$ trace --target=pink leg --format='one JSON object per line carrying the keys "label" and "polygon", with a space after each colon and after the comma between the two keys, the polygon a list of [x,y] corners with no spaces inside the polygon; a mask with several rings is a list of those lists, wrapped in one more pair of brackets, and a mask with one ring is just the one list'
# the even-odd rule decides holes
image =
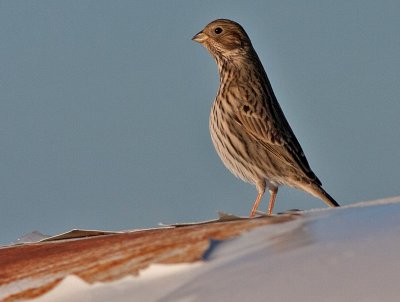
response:
{"label": "pink leg", "polygon": [[258,193],[257,197],[255,201],[252,209],[249,216],[250,218],[254,217],[258,207],[260,203],[264,193],[262,192],[263,193]]}
{"label": "pink leg", "polygon": [[270,194],[270,199],[269,203],[268,210],[267,214],[270,215],[272,215],[272,210],[273,212],[274,205],[278,190],[278,188],[274,188],[269,190]]}

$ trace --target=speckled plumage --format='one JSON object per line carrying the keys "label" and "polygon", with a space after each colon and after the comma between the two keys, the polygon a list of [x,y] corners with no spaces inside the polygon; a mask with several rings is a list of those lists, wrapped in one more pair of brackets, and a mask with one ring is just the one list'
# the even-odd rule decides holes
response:
{"label": "speckled plumage", "polygon": [[286,119],[275,96],[265,71],[245,31],[238,23],[225,19],[219,19],[211,22],[192,39],[205,46],[216,61],[220,77],[220,86],[210,114],[210,132],[212,140],[218,154],[225,165],[234,175],[256,186],[258,195],[250,215],[254,215],[266,188],[270,191],[271,195],[268,213],[271,214],[279,185],[286,185],[303,190],[321,199],[331,207],[340,205],[322,189],[320,180],[316,176],[311,169],[300,145]]}

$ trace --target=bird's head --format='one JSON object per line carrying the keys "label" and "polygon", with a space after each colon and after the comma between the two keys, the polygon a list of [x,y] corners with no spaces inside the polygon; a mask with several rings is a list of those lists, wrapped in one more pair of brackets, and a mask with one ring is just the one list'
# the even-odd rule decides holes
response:
{"label": "bird's head", "polygon": [[198,42],[207,48],[210,53],[218,60],[223,59],[229,59],[238,56],[243,56],[247,54],[252,53],[253,49],[249,37],[241,25],[233,21],[226,19],[218,19],[208,24],[205,28],[193,37],[192,40]]}

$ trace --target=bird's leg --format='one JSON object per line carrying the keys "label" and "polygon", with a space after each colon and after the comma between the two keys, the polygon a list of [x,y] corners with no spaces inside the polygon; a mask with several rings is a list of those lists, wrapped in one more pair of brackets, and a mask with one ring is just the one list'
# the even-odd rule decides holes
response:
{"label": "bird's leg", "polygon": [[267,213],[268,215],[272,215],[272,210],[273,212],[274,205],[278,190],[278,187],[273,188],[269,189],[270,195],[270,199]]}
{"label": "bird's leg", "polygon": [[262,199],[264,192],[259,192],[253,206],[249,216],[250,218],[254,217],[258,207]]}

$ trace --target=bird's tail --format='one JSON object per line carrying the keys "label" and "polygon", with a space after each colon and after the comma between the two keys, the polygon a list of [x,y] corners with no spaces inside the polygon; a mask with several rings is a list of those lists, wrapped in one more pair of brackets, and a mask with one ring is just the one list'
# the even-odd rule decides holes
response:
{"label": "bird's tail", "polygon": [[319,191],[321,192],[321,197],[320,197],[325,203],[331,207],[340,207],[339,203],[336,202],[334,198],[329,195],[322,187],[319,187]]}
{"label": "bird's tail", "polygon": [[318,198],[325,202],[328,206],[333,207],[340,207],[340,205],[336,202],[334,198],[329,195],[321,186],[314,184],[312,185],[304,186],[301,188],[305,191]]}

